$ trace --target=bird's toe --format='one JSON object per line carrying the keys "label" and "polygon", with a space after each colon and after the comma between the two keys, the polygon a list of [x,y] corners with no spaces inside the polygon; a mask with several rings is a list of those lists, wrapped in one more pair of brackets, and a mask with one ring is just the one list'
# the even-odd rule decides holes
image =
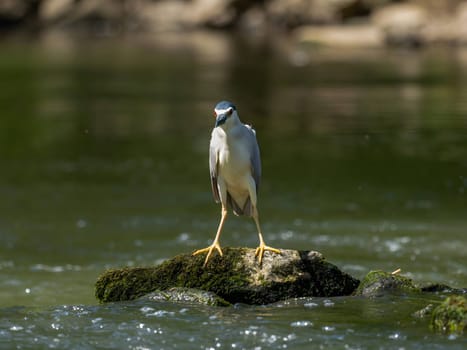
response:
{"label": "bird's toe", "polygon": [[279,254],[281,254],[281,252],[279,249],[273,248],[265,245],[261,245],[257,247],[255,251],[255,256],[258,257],[258,261],[261,265],[265,250],[266,251],[270,251]]}
{"label": "bird's toe", "polygon": [[211,256],[214,249],[217,250],[220,256],[223,256],[222,250],[220,246],[217,242],[216,242],[211,245],[211,246],[201,249],[197,250],[192,254],[193,256],[197,255],[208,252],[207,253],[203,266],[204,267],[206,266],[208,261]]}

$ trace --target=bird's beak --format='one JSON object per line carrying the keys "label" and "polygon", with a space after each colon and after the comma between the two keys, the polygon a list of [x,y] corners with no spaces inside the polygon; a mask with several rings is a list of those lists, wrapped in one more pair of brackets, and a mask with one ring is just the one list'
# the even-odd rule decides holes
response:
{"label": "bird's beak", "polygon": [[227,113],[222,113],[216,117],[215,127],[217,127],[225,123],[227,119],[228,115]]}

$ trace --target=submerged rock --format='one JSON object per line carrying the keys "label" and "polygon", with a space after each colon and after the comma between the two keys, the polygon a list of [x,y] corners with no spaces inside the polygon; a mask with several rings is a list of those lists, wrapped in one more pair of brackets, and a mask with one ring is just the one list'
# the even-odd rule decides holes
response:
{"label": "submerged rock", "polygon": [[412,312],[412,317],[420,319],[427,318],[425,317],[431,316],[434,308],[434,306],[433,304],[429,304],[423,308],[418,310],[413,313]]}
{"label": "submerged rock", "polygon": [[461,294],[467,294],[467,288],[454,288],[445,284],[439,283],[424,283],[419,286],[422,292],[437,293]]}
{"label": "submerged rock", "polygon": [[137,268],[127,268],[110,270],[101,275],[96,282],[96,298],[103,302],[131,300],[155,291],[164,291],[174,287],[192,288],[214,293],[230,303],[265,304],[296,297],[318,296],[322,297],[343,296],[352,294],[359,284],[358,280],[341,271],[334,265],[326,261],[320,253],[311,251],[282,250],[280,254],[266,252],[263,258],[262,266],[258,264],[254,249],[244,248],[223,248],[223,256],[216,255],[210,259],[206,267],[203,267],[205,255],[181,254],[155,267]]}
{"label": "submerged rock", "polygon": [[445,301],[435,308],[432,314],[431,324],[431,328],[435,331],[452,334],[451,333],[461,334],[467,332],[467,299],[463,296],[450,296]]}
{"label": "submerged rock", "polygon": [[354,293],[354,295],[359,296],[373,297],[383,295],[387,293],[401,294],[417,292],[421,292],[421,289],[415,285],[411,279],[394,273],[390,273],[378,270],[376,271],[370,271],[362,281]]}
{"label": "submerged rock", "polygon": [[231,304],[214,293],[191,288],[174,287],[164,291],[156,291],[142,297],[142,299],[153,301],[180,302],[186,303],[190,303],[201,304],[211,306],[230,306]]}

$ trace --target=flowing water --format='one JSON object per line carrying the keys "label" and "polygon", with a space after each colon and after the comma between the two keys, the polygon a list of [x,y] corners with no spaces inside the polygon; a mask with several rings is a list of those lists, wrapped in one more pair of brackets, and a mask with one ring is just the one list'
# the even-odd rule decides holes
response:
{"label": "flowing water", "polygon": [[[267,306],[238,305],[229,308],[137,301],[99,305],[93,296],[96,277],[107,268],[154,265],[177,254],[204,247],[212,240],[221,212],[211,197],[206,153],[213,124],[212,109],[219,100],[229,99],[236,103],[242,120],[255,126],[262,152],[263,174],[259,200],[260,217],[267,244],[280,248],[317,250],[342,269],[360,279],[372,269],[396,270],[417,281],[443,282],[457,288],[467,287],[467,52],[462,50],[380,51],[333,51],[310,47],[295,47],[216,35],[198,34],[181,38],[82,42],[59,36],[45,36],[35,41],[1,42],[0,59],[0,348],[228,349],[298,349],[321,348],[352,349],[465,349],[466,337],[432,334],[427,319],[414,318],[411,313],[443,298],[439,294],[421,298],[388,296],[372,299],[345,297],[290,300]],[[256,246],[258,242],[253,221],[230,215],[220,242],[224,246]]]}

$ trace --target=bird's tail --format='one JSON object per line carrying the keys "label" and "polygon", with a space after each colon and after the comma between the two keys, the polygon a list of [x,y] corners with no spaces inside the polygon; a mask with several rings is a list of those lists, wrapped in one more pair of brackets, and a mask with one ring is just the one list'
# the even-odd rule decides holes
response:
{"label": "bird's tail", "polygon": [[227,193],[227,204],[233,211],[235,215],[240,216],[244,215],[245,216],[249,216],[249,217],[253,216],[253,210],[251,202],[250,197],[248,197],[244,204],[243,208],[239,206],[229,193]]}

